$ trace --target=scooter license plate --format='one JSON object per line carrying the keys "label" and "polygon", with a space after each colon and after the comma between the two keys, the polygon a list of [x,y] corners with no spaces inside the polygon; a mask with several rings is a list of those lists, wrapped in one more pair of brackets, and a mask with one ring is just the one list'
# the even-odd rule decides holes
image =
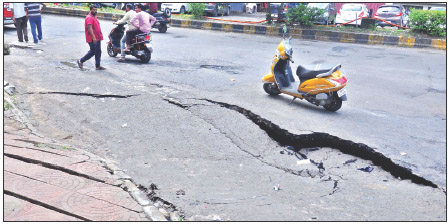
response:
{"label": "scooter license plate", "polygon": [[343,88],[339,90],[338,89],[337,93],[339,97],[341,97],[345,95],[346,95],[346,88]]}

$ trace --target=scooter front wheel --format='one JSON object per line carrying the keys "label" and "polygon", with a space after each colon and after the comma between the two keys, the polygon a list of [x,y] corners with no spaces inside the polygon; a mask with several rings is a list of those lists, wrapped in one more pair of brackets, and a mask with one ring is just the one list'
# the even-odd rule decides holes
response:
{"label": "scooter front wheel", "polygon": [[107,47],[107,52],[110,57],[116,57],[118,53],[115,52],[113,47],[112,44],[108,44]]}
{"label": "scooter front wheel", "polygon": [[263,89],[266,90],[264,91],[270,95],[279,95],[281,93],[279,89],[278,90],[278,86],[274,83],[264,83],[263,85]]}

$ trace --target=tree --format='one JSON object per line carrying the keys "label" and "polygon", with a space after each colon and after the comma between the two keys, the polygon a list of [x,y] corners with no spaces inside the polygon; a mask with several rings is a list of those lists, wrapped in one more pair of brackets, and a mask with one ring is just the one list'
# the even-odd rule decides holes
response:
{"label": "tree", "polygon": [[267,8],[266,16],[266,20],[268,24],[271,24],[272,23],[271,10],[270,3],[266,3],[266,10]]}
{"label": "tree", "polygon": [[282,19],[282,13],[284,5],[284,3],[281,3],[280,7],[278,9],[277,20],[277,22],[279,25]]}

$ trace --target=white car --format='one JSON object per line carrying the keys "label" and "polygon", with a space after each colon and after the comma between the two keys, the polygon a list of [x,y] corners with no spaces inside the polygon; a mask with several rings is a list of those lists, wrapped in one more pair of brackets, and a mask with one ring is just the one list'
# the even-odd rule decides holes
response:
{"label": "white car", "polygon": [[162,3],[161,8],[162,12],[164,12],[166,8],[170,9],[172,13],[179,13],[184,14],[188,12],[188,3]]}
{"label": "white car", "polygon": [[[351,4],[347,3],[349,4],[344,4],[338,12],[336,16],[335,24],[346,24],[344,23],[356,25],[355,24],[361,25],[361,18],[368,18],[369,16],[369,12],[365,4]],[[354,20],[358,18],[360,19],[356,20]]]}
{"label": "white car", "polygon": [[255,3],[245,3],[245,9],[246,13],[257,13],[257,4]]}

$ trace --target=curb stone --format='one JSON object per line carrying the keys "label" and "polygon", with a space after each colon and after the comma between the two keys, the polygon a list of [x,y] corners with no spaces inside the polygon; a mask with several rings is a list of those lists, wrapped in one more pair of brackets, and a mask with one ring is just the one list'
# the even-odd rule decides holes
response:
{"label": "curb stone", "polygon": [[[103,163],[107,169],[111,171],[115,175],[121,176],[120,179],[123,179],[120,187],[124,190],[128,192],[131,196],[135,200],[143,207],[143,210],[147,218],[151,219],[153,221],[168,221],[163,213],[157,209],[153,204],[152,206],[150,200],[145,193],[138,188],[132,181],[132,178],[125,174],[122,170],[115,166],[112,162],[108,161],[103,161]],[[127,177],[124,180],[123,177]]]}
{"label": "curb stone", "polygon": [[150,217],[152,221],[168,221],[165,217],[156,207],[152,205],[148,205],[143,207],[144,212]]}
{"label": "curb stone", "polygon": [[[411,38],[399,36],[386,36],[375,34],[367,34],[329,31],[323,30],[292,28],[291,27],[289,32],[293,38],[305,39],[329,41],[349,43],[384,45],[411,48],[430,48],[446,50],[446,39],[415,38]],[[171,19],[171,26],[176,27],[210,30],[250,34],[266,35],[273,36],[282,36],[282,27],[269,26],[251,25],[231,24],[207,21],[175,19]],[[72,16],[85,17],[88,11],[66,8],[47,7],[44,13]],[[106,20],[114,20],[122,18],[124,15],[109,13],[97,13],[98,18]]]}

